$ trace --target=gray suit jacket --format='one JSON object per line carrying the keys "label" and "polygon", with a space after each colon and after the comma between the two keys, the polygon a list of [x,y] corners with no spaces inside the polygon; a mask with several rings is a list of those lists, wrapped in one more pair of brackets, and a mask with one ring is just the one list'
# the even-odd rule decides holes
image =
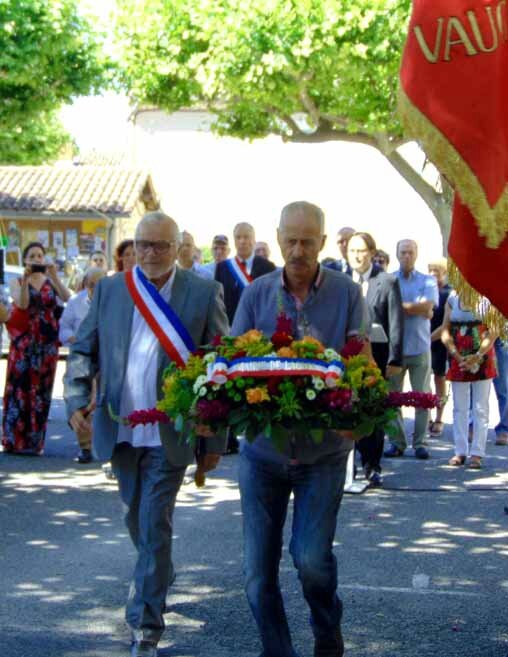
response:
{"label": "gray suit jacket", "polygon": [[[75,411],[89,404],[92,378],[100,371],[97,394],[97,408],[94,414],[94,447],[99,458],[110,459],[117,441],[118,424],[109,417],[108,404],[118,413],[128,357],[134,304],[126,286],[124,274],[120,274],[100,280],[95,290],[89,313],[79,328],[76,341],[71,347],[64,382],[64,395],[69,419]],[[197,346],[208,343],[216,334],[228,334],[228,324],[223,298],[222,286],[215,282],[202,279],[190,272],[176,268],[170,303]],[[193,449],[175,433],[172,424],[160,425],[161,437],[170,464],[179,467],[189,464],[193,459]],[[225,437],[204,439],[207,451],[214,453],[224,453],[226,445]],[[159,348],[158,398],[162,397],[162,374],[170,361],[164,350]],[[143,377],[143,363],[139,363],[139,373]]]}

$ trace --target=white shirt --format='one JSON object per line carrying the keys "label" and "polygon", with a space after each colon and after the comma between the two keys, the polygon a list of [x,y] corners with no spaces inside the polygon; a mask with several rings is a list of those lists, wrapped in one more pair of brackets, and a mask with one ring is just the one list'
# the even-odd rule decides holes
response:
{"label": "white shirt", "polygon": [[[157,402],[157,384],[158,358],[160,343],[139,311],[134,307],[127,367],[121,396],[120,409],[120,416],[125,417],[135,410],[141,410],[154,408]],[[161,446],[159,424],[150,424],[137,426],[133,429],[120,423],[117,442],[128,442],[134,447],[156,447]],[[173,272],[168,280],[158,292],[169,303],[176,270],[175,266]]]}
{"label": "white shirt", "polygon": [[364,299],[367,293],[369,280],[371,276],[373,268],[372,263],[367,271],[361,274],[354,270],[352,275],[353,281],[360,284],[362,288],[362,292]]}
{"label": "white shirt", "polygon": [[69,346],[69,338],[76,336],[78,330],[80,325],[88,313],[91,302],[87,290],[83,290],[69,299],[66,305],[59,323],[59,338],[62,345]]}

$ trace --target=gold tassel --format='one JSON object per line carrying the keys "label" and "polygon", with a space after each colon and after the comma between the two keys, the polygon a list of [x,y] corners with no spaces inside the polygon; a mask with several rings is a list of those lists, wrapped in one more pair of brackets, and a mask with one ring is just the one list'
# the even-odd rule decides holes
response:
{"label": "gold tassel", "polygon": [[466,162],[455,148],[439,130],[412,102],[400,85],[398,104],[399,115],[408,137],[412,138],[418,141],[429,158],[459,193],[463,202],[467,205],[474,217],[480,233],[484,237],[489,248],[497,248],[505,237],[508,230],[508,185],[504,190],[495,206],[491,208],[482,185]]}
{"label": "gold tassel", "polygon": [[508,327],[507,318],[483,296],[468,283],[454,261],[449,256],[448,261],[448,278],[451,285],[457,292],[463,305],[469,309],[487,326],[503,339],[508,339]]}

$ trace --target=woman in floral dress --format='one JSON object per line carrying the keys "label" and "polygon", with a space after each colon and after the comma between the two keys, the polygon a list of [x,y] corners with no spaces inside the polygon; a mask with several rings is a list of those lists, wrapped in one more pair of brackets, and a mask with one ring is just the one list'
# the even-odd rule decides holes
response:
{"label": "woman in floral dress", "polygon": [[23,250],[24,277],[14,282],[11,291],[14,303],[10,319],[7,323],[11,338],[3,403],[3,432],[2,443],[4,451],[20,454],[42,454],[58,356],[58,298],[65,303],[71,294],[58,278],[55,264],[45,264],[45,251],[42,244],[33,241]]}
{"label": "woman in floral dress", "polygon": [[453,397],[453,430],[455,446],[455,454],[448,463],[453,466],[460,466],[465,463],[469,448],[468,439],[469,412],[472,407],[473,437],[470,452],[469,468],[480,469],[486,447],[489,418],[489,398],[492,379],[496,378],[496,366],[493,346],[496,336],[474,316],[472,312],[461,304],[460,297],[455,293],[451,293],[447,300],[441,338],[449,353],[449,368],[446,377],[451,383]]}

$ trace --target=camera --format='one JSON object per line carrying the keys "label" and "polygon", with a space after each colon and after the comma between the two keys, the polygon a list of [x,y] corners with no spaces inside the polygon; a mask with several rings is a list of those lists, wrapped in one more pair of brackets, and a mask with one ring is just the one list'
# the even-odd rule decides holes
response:
{"label": "camera", "polygon": [[34,273],[45,273],[46,271],[46,265],[40,264],[32,264],[31,267],[31,272]]}

